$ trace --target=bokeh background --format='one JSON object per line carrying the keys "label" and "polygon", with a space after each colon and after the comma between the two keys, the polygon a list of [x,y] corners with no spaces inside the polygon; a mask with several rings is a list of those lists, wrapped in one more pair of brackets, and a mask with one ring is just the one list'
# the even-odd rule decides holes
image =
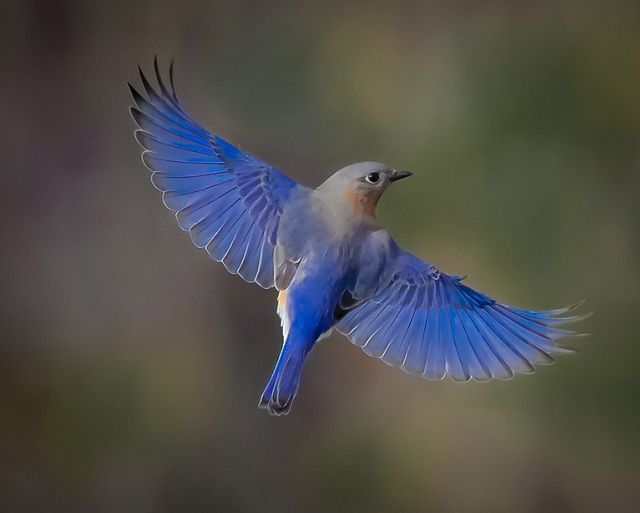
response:
{"label": "bokeh background", "polygon": [[[640,344],[640,4],[620,1],[548,2],[276,2],[31,0],[11,3],[1,5],[3,63],[0,342],[0,510],[8,512],[476,512],[636,512],[640,501]],[[243,283],[190,244],[152,187],[132,135],[127,80],[138,84],[136,64],[150,71],[155,52],[164,66],[175,57],[178,93],[188,111],[209,128],[248,149],[307,184],[317,185],[339,167],[358,160],[379,160],[416,174],[386,195],[378,216],[403,245],[450,273],[470,274],[468,283],[508,303],[536,308],[561,306],[585,298],[596,314],[582,326],[594,336],[573,342],[581,354],[512,381],[483,384],[428,383],[371,360],[338,335],[321,344],[309,359],[297,404],[288,418],[271,418],[255,406],[281,344],[274,293]]]}

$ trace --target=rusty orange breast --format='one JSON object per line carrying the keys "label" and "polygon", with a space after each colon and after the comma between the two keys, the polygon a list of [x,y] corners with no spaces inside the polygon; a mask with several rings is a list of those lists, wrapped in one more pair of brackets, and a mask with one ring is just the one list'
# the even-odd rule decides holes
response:
{"label": "rusty orange breast", "polygon": [[350,188],[346,192],[347,201],[353,208],[356,214],[375,217],[375,211],[379,199],[379,195],[373,193],[367,194],[362,194]]}

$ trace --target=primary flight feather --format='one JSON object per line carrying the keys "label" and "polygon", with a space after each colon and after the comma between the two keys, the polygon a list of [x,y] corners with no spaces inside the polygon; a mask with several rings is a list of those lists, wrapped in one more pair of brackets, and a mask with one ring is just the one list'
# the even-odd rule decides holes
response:
{"label": "primary flight feather", "polygon": [[372,162],[357,163],[339,170],[316,189],[304,187],[279,170],[202,128],[184,111],[176,95],[170,67],[170,89],[163,82],[155,60],[156,89],[139,69],[145,97],[129,84],[135,104],[130,111],[138,127],[134,137],[143,148],[142,161],[152,172],[151,181],[162,193],[163,203],[174,212],[180,229],[188,231],[194,244],[225,266],[228,271],[262,287],[279,289],[277,310],[282,322],[284,344],[258,405],[273,414],[287,414],[298,391],[303,363],[315,343],[335,328],[366,353],[409,372],[435,381],[447,375],[458,381],[512,378],[515,373],[533,373],[533,365],[553,362],[552,353],[571,352],[558,344],[558,339],[577,334],[560,326],[582,317],[566,315],[577,306],[547,311],[526,310],[504,305],[464,285],[461,277],[448,275],[399,247],[376,220],[375,210],[380,197],[391,184],[412,174]]}

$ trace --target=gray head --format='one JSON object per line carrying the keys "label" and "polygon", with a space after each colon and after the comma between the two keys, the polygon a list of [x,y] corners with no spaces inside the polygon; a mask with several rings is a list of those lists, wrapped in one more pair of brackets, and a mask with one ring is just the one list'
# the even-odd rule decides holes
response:
{"label": "gray head", "polygon": [[383,164],[374,162],[360,162],[345,167],[339,170],[323,183],[318,189],[345,198],[353,206],[355,211],[362,214],[374,215],[375,209],[380,198],[389,185],[394,182],[412,175],[409,171],[396,171]]}

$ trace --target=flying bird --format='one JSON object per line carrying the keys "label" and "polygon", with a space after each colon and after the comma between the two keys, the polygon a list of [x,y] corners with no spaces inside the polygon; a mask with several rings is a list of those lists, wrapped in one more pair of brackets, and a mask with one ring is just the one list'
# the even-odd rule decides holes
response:
{"label": "flying bird", "polygon": [[375,162],[361,162],[341,168],[315,189],[303,186],[276,168],[203,128],[184,110],[175,93],[172,62],[169,87],[163,82],[156,59],[154,64],[157,86],[152,85],[139,67],[144,95],[128,84],[135,104],[129,111],[139,128],[135,132],[136,141],[143,147],[142,160],[151,171],[151,182],[162,194],[164,205],[173,212],[180,228],[189,233],[193,244],[248,282],[278,290],[277,311],[282,323],[283,343],[273,371],[258,403],[272,415],[288,414],[298,391],[304,362],[314,345],[335,329],[370,356],[430,380],[439,380],[448,375],[455,381],[509,379],[517,373],[532,373],[534,364],[552,363],[552,353],[573,352],[558,343],[560,338],[581,334],[566,329],[563,324],[586,317],[569,313],[583,303],[554,310],[527,310],[503,304],[463,284],[463,277],[447,274],[401,248],[376,220],[376,206],[387,188],[412,175]]}

